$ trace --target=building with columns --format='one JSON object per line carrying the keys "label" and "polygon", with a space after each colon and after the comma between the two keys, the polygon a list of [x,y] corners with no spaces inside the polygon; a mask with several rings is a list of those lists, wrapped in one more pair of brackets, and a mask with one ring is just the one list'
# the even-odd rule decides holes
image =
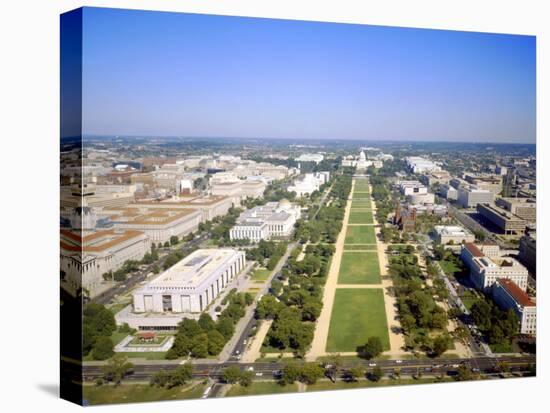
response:
{"label": "building with columns", "polygon": [[291,204],[288,200],[284,199],[279,202],[270,202],[265,205],[252,208],[243,212],[239,217],[235,226],[230,231],[230,240],[242,240],[246,239],[252,242],[259,242],[260,240],[279,239],[285,239],[291,236],[296,222],[300,217],[301,213],[299,205]]}
{"label": "building with columns", "polygon": [[198,314],[204,311],[227,287],[239,274],[244,269],[246,261],[244,252],[231,249],[199,249],[156,277],[144,286],[133,292],[133,305],[130,313],[122,311],[116,317],[118,324],[126,322],[132,327],[140,329],[175,328],[181,319],[187,314]]}
{"label": "building with columns", "polygon": [[151,248],[151,240],[144,232],[132,230],[120,230],[110,229],[89,231],[62,229],[60,236],[60,265],[63,276],[63,282],[67,283],[70,288],[76,290],[81,287],[86,289],[91,299],[108,288],[102,275],[117,270],[128,260],[140,261]]}

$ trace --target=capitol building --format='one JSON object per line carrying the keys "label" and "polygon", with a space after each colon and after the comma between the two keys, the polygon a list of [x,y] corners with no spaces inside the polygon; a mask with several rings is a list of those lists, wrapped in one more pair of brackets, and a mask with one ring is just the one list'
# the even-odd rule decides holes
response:
{"label": "capitol building", "polygon": [[343,157],[342,164],[343,167],[355,167],[358,169],[365,169],[370,166],[374,166],[376,168],[380,168],[383,164],[381,160],[368,160],[363,150],[360,151],[359,158],[351,155]]}

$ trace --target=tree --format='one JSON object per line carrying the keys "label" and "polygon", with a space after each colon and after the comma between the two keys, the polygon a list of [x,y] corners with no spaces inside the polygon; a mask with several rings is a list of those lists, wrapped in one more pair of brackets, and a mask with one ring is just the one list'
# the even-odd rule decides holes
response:
{"label": "tree", "polygon": [[253,371],[242,371],[238,380],[239,384],[244,387],[248,387],[252,382],[254,375]]}
{"label": "tree", "polygon": [[113,349],[114,345],[110,337],[103,336],[99,336],[95,341],[92,351],[92,357],[96,360],[105,360],[111,357],[114,353]]}
{"label": "tree", "polygon": [[321,312],[322,308],[322,304],[319,299],[313,298],[307,298],[304,303],[302,307],[302,319],[305,321],[315,321],[319,316]]}
{"label": "tree", "polygon": [[300,380],[307,384],[315,384],[317,380],[323,377],[324,373],[324,369],[316,363],[306,363],[301,367]]}
{"label": "tree", "polygon": [[237,366],[231,366],[224,369],[222,374],[222,378],[225,383],[232,384],[236,383],[240,378],[241,376],[241,372],[239,367]]}
{"label": "tree", "polygon": [[193,366],[187,363],[179,366],[175,369],[169,373],[168,387],[172,388],[173,387],[180,386],[187,383],[188,381],[192,379],[193,370]]}
{"label": "tree", "polygon": [[206,333],[202,333],[192,338],[191,343],[191,355],[196,358],[206,358],[208,355],[208,337]]}
{"label": "tree", "polygon": [[450,345],[451,340],[449,336],[445,334],[443,334],[438,336],[433,340],[433,344],[432,353],[436,358],[442,354],[446,351],[447,351]]}
{"label": "tree", "polygon": [[469,368],[465,365],[460,365],[457,371],[457,373],[456,380],[461,381],[463,381],[472,380],[474,376],[470,368]]}
{"label": "tree", "polygon": [[107,364],[102,369],[106,380],[115,382],[115,386],[119,384],[126,375],[133,369],[134,365],[130,362],[128,362],[128,358],[120,354],[115,354],[112,358],[108,360]]}
{"label": "tree", "polygon": [[373,381],[378,382],[384,375],[384,374],[381,368],[377,366],[378,367],[375,367],[369,376]]}
{"label": "tree", "polygon": [[200,315],[198,322],[198,324],[201,328],[203,330],[207,332],[212,330],[216,327],[215,323],[211,317],[208,313],[205,312]]}
{"label": "tree", "polygon": [[164,387],[168,382],[170,377],[167,371],[163,369],[161,369],[153,374],[151,377],[150,381],[150,385],[153,386],[155,385],[160,387]]}
{"label": "tree", "polygon": [[176,245],[178,242],[179,241],[177,236],[174,235],[170,237],[170,245]]}
{"label": "tree", "polygon": [[227,339],[231,338],[234,332],[234,326],[233,322],[231,318],[222,316],[223,317],[218,318],[217,323],[216,329]]}
{"label": "tree", "polygon": [[364,356],[368,359],[371,359],[376,357],[382,353],[383,349],[382,343],[379,337],[370,337],[364,347],[363,352]]}
{"label": "tree", "polygon": [[348,380],[353,382],[357,381],[357,379],[361,377],[365,374],[364,370],[361,366],[357,365],[349,369],[347,376]]}
{"label": "tree", "polygon": [[480,329],[484,330],[488,329],[491,325],[491,306],[485,301],[476,301],[472,306],[470,311],[472,318],[474,322]]}
{"label": "tree", "polygon": [[281,377],[281,381],[286,384],[291,384],[298,380],[299,380],[301,374],[301,370],[299,365],[294,362],[286,364],[283,368]]}
{"label": "tree", "polygon": [[212,330],[208,332],[208,353],[211,355],[218,355],[222,350],[224,346],[226,341],[224,336],[220,332],[216,330]]}

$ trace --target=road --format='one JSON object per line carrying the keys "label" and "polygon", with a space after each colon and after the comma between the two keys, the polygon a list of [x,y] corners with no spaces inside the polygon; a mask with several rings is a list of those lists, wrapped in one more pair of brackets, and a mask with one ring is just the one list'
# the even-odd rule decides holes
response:
{"label": "road", "polygon": [[285,253],[276,266],[265,284],[256,297],[255,301],[244,316],[244,318],[248,320],[245,326],[239,334],[238,330],[235,334],[239,336],[233,345],[231,341],[227,344],[233,346],[230,352],[230,359],[237,360],[241,357],[248,344],[248,341],[252,330],[256,323],[254,316],[255,310],[255,305],[262,296],[268,293],[274,278],[280,276],[282,268],[286,263],[291,253],[298,243],[293,242],[288,245]]}
{"label": "road", "polygon": [[[118,284],[101,294],[93,298],[91,302],[99,303],[104,305],[108,304],[117,296],[124,294],[132,289],[138,284],[146,280],[147,276],[152,270],[155,265],[161,267],[169,253],[175,251],[175,249],[164,249],[164,248],[159,251],[159,260],[151,264],[147,265],[147,267],[141,270],[135,272],[130,275],[125,282]],[[187,242],[180,247],[180,250],[188,250],[200,247],[201,244],[208,239],[209,234],[205,233],[196,238],[191,241]]]}
{"label": "road", "polygon": [[[458,366],[463,365],[478,369],[482,373],[488,374],[495,373],[499,362],[506,362],[512,371],[520,370],[525,371],[532,365],[536,363],[536,355],[521,355],[519,356],[511,356],[489,357],[483,356],[466,359],[462,358],[444,358],[400,360],[377,360],[369,361],[365,360],[351,361],[343,359],[342,366],[343,371],[359,365],[368,370],[377,367],[381,368],[385,374],[391,374],[398,368],[403,375],[416,374],[419,370],[433,374],[451,374],[456,373]],[[218,381],[221,377],[225,368],[231,366],[239,366],[243,371],[252,368],[255,373],[262,375],[256,378],[267,379],[276,378],[285,364],[278,360],[271,362],[241,363],[233,361],[215,364],[193,364],[193,377],[197,379],[211,378]],[[174,370],[181,362],[162,361],[157,363],[145,364],[135,364],[133,371],[124,379],[131,381],[148,381],[152,375],[161,370]],[[91,381],[103,376],[102,367],[97,365],[85,365],[82,370],[85,380]],[[214,390],[213,388],[210,397]]]}
{"label": "road", "polygon": [[[438,271],[438,275],[444,282],[449,293],[448,306],[457,308],[469,318],[470,314],[468,309],[462,302],[461,298],[448,278],[447,274],[442,269],[438,261],[433,260],[433,254],[426,245],[432,241],[424,234],[417,234],[418,242],[422,247],[424,255],[432,258],[432,262]],[[464,327],[469,334],[468,345],[474,354],[484,354],[489,357],[493,355],[491,350],[487,343],[484,342],[482,337],[476,326],[472,324],[466,324],[460,318],[457,321],[460,327]]]}

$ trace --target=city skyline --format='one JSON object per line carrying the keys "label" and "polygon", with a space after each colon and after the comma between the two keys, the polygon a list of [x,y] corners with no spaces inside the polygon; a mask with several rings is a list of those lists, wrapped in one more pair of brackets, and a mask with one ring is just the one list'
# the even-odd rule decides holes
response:
{"label": "city skyline", "polygon": [[91,135],[218,137],[321,140],[332,139],[358,140],[479,142],[494,143],[535,143],[535,36],[525,36],[266,19],[85,8],[83,36],[83,134]]}

